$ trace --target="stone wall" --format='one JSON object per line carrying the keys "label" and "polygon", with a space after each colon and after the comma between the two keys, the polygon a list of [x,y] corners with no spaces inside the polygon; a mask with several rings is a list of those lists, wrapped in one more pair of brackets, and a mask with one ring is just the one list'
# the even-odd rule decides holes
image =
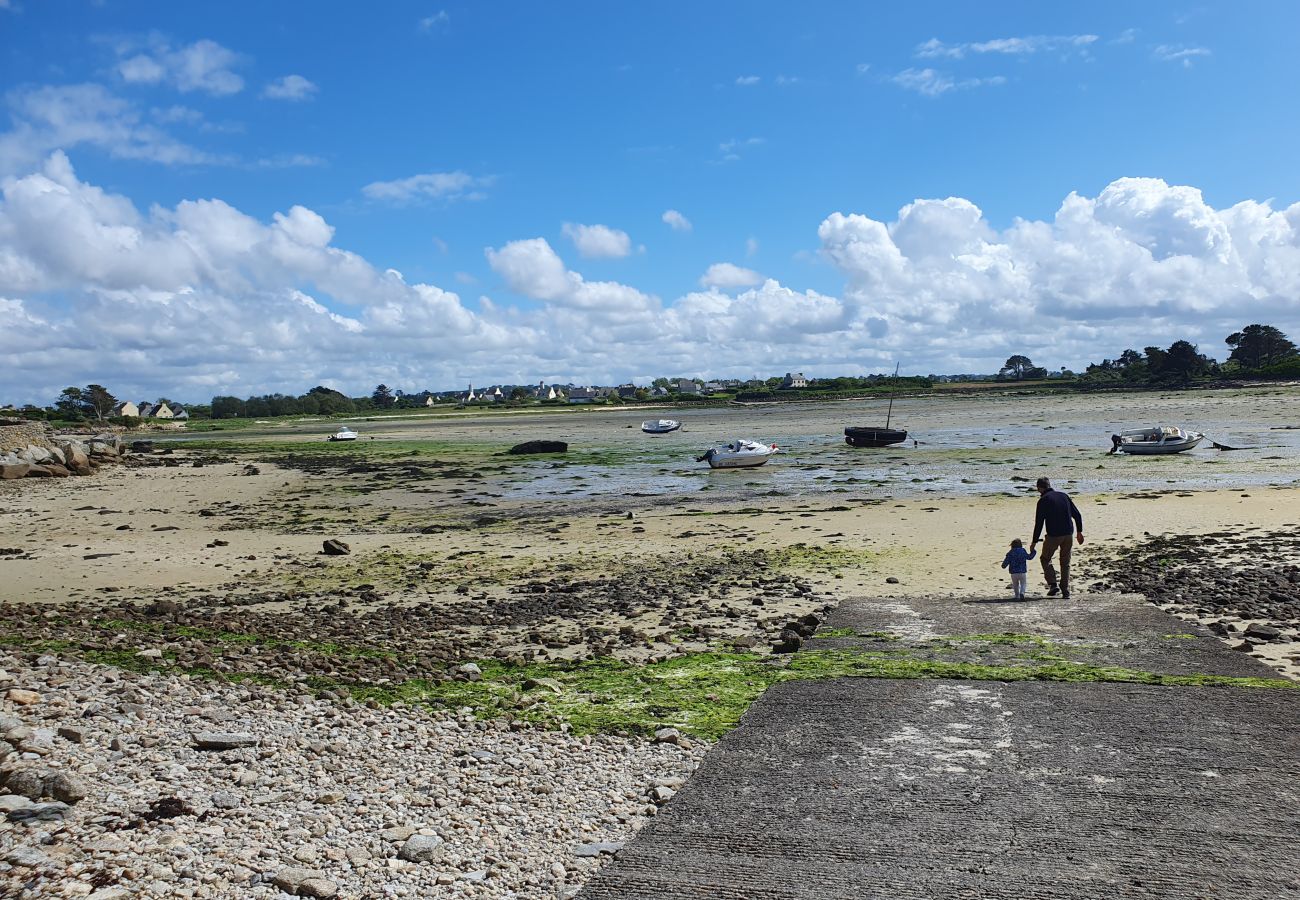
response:
{"label": "stone wall", "polygon": [[0,418],[0,456],[32,446],[52,448],[49,431],[45,423],[13,418]]}

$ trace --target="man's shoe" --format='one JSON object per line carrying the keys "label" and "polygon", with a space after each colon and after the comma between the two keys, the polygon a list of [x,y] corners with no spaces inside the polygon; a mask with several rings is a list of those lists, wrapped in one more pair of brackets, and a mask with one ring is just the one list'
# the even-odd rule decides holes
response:
{"label": "man's shoe", "polygon": [[1069,591],[1063,591],[1061,594],[1062,599],[1067,600],[1071,598]]}
{"label": "man's shoe", "polygon": [[1048,588],[1047,595],[1050,596],[1056,596],[1059,592],[1059,588],[1055,585]]}

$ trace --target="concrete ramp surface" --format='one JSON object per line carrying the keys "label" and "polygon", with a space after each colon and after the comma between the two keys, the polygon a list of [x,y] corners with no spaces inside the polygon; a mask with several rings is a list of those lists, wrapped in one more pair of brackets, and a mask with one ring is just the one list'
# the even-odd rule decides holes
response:
{"label": "concrete ramp surface", "polygon": [[[787,898],[1221,898],[1271,900],[1300,897],[1300,689],[1012,681],[841,678],[784,683],[771,689],[709,754],[689,783],[583,892],[582,898],[722,898],[744,900]],[[1201,635],[1194,655],[1222,653],[1225,667],[1239,669],[1243,657]]]}

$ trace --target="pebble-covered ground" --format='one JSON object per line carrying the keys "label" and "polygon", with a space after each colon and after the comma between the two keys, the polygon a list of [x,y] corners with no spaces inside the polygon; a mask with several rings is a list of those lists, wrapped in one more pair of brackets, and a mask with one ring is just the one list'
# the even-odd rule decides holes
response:
{"label": "pebble-covered ground", "polygon": [[606,736],[581,737],[399,704],[376,708],[267,688],[120,670],[47,654],[0,654],[0,896],[122,898],[335,897],[568,897],[684,783],[706,748],[668,730],[653,741]]}

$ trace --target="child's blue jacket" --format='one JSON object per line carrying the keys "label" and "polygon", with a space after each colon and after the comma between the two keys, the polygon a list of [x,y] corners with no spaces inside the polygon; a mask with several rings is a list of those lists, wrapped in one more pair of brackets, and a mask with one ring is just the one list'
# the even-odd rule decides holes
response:
{"label": "child's blue jacket", "polygon": [[1006,555],[1001,565],[1004,568],[1009,568],[1010,574],[1021,574],[1027,572],[1027,561],[1036,558],[1036,551],[1031,552],[1025,550],[1022,546],[1017,548],[1012,548]]}

